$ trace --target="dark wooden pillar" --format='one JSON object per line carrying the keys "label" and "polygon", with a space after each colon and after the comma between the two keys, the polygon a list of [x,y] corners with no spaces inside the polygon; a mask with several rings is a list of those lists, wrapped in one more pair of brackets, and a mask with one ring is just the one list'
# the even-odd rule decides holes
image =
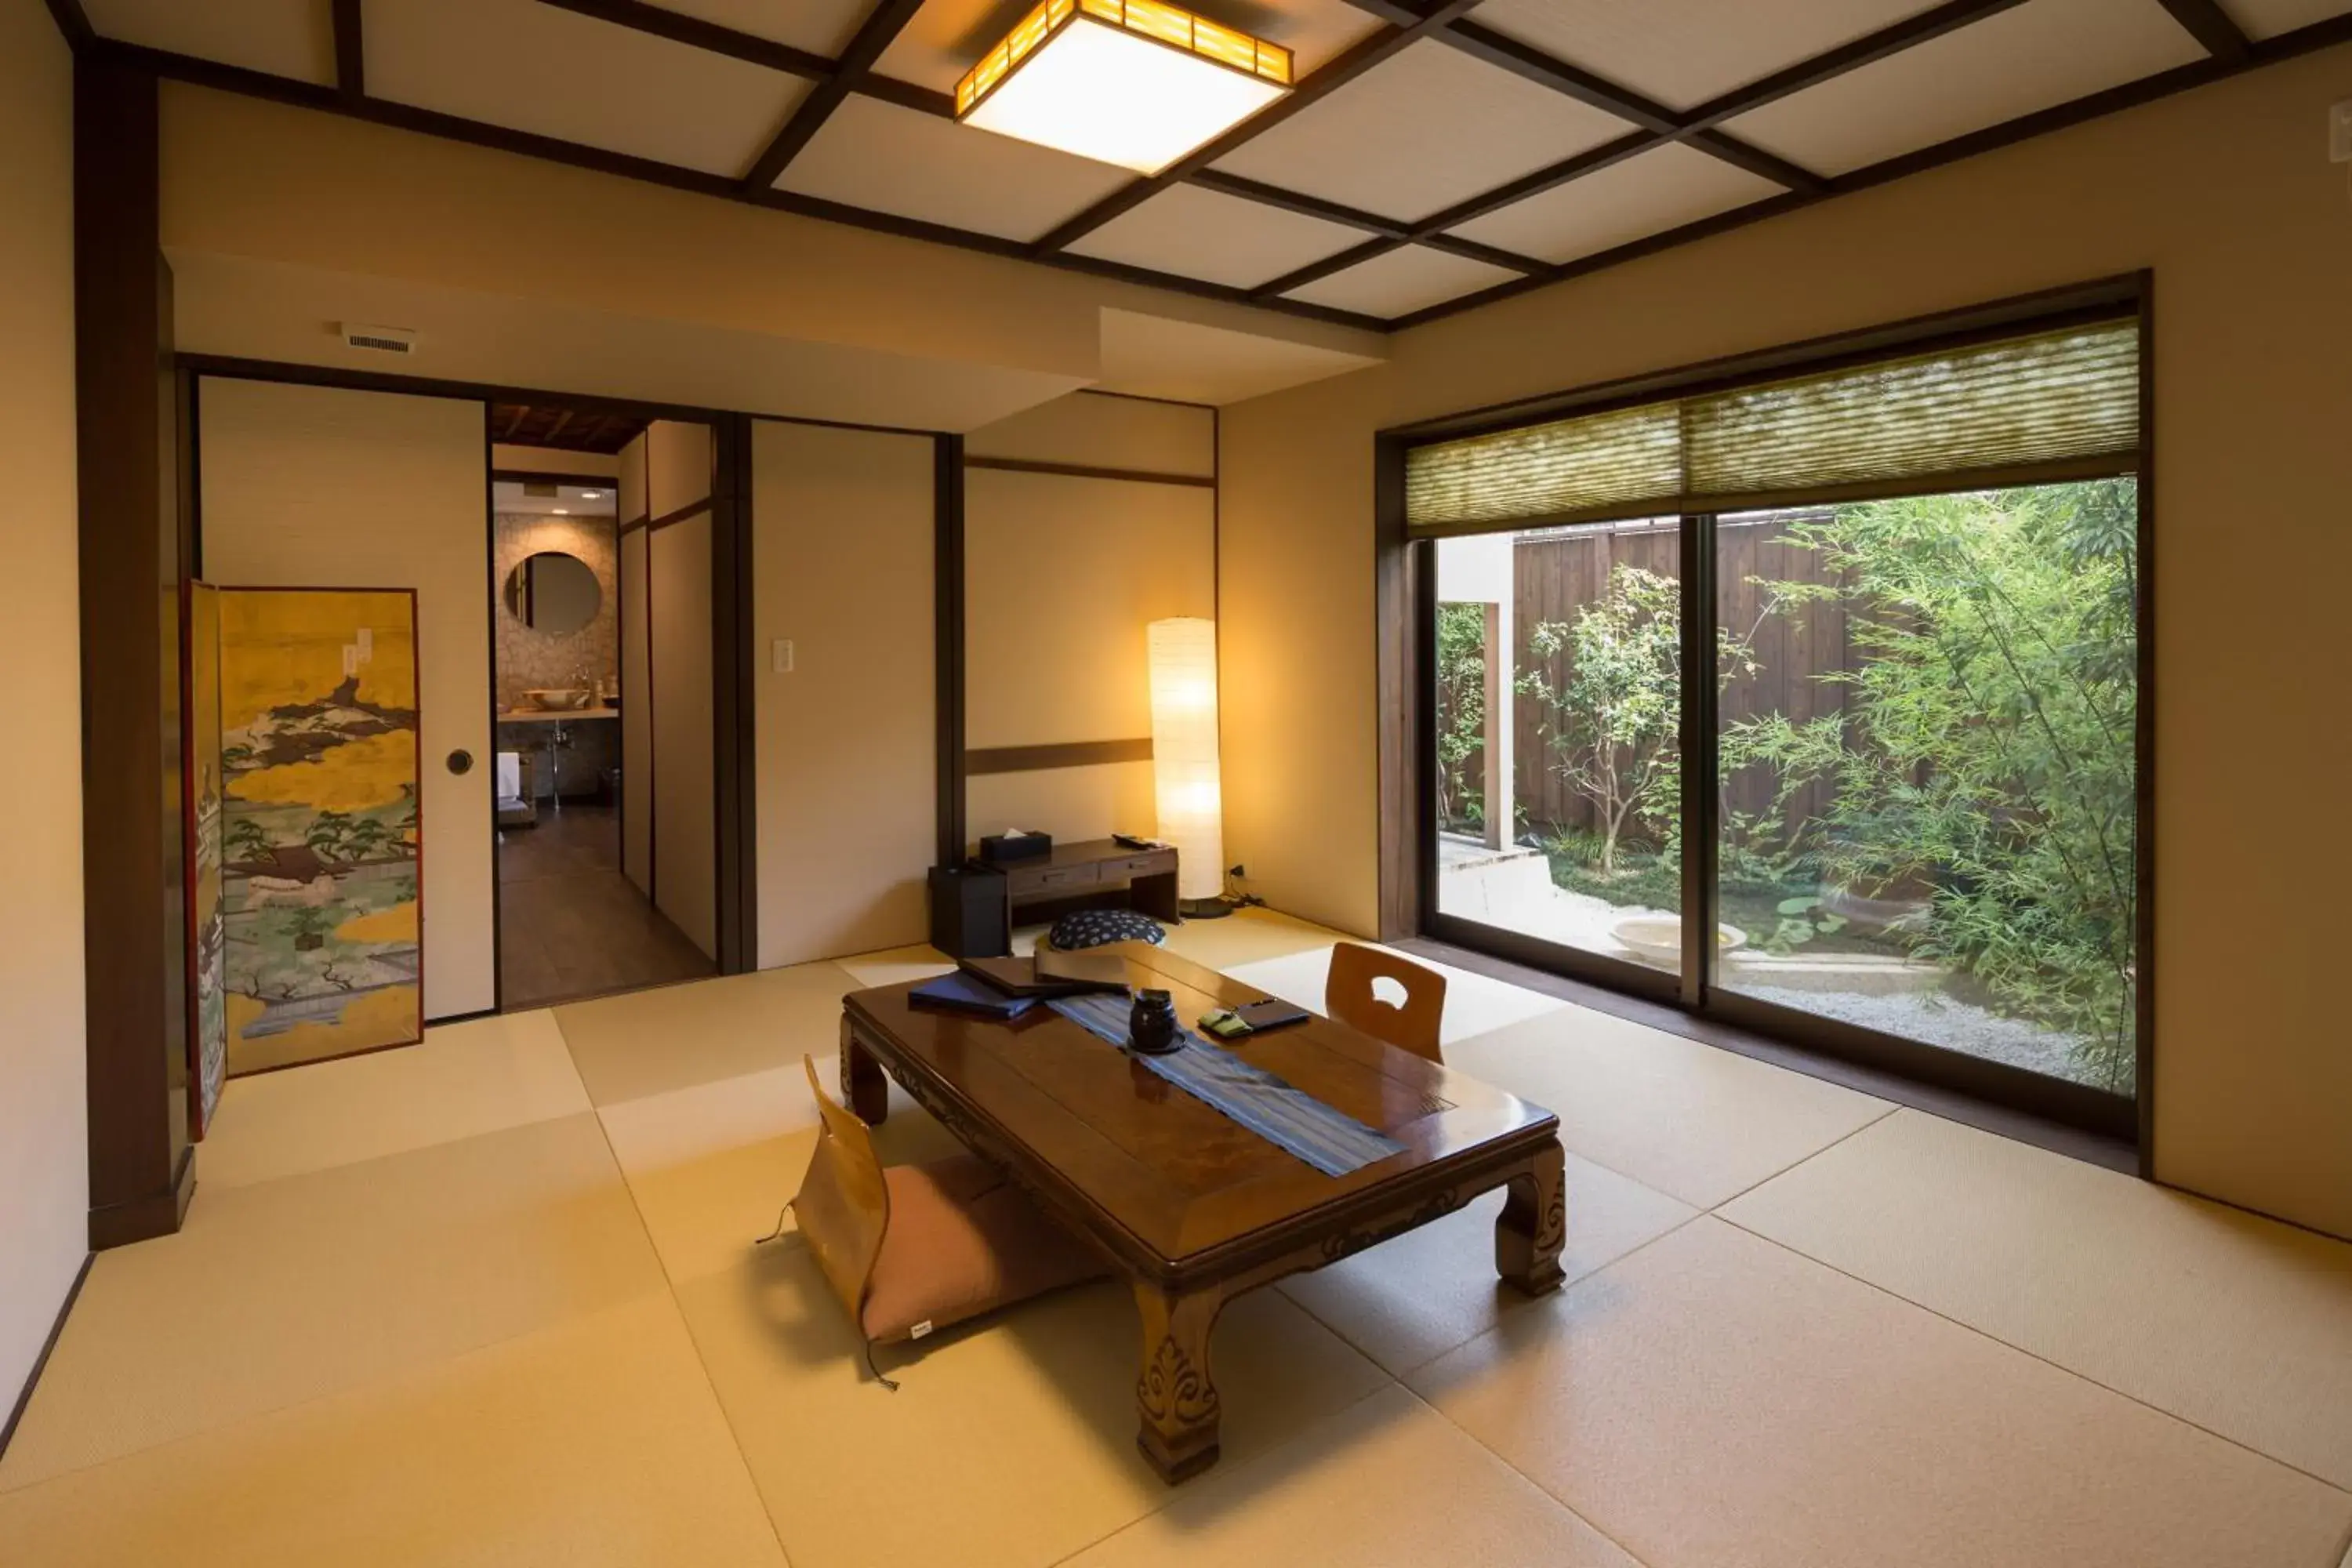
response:
{"label": "dark wooden pillar", "polygon": [[153,76],[84,52],[75,62],[75,235],[84,790],[84,873],[91,1247],[103,1248],[176,1230],[194,1184],[185,1103],[186,1044],[180,670],[182,581],[189,554],[173,353],[172,279],[159,246],[158,89]]}
{"label": "dark wooden pillar", "polygon": [[715,817],[717,924],[719,973],[749,973],[758,968],[756,721],[758,655],[754,641],[754,574],[751,472],[751,418],[730,413],[712,421],[714,463],[711,521]]}

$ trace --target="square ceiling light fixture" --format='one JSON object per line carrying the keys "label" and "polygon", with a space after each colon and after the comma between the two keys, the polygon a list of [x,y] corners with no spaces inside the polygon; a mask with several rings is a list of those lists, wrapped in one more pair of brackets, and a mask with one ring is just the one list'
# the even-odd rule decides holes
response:
{"label": "square ceiling light fixture", "polygon": [[1291,90],[1291,52],[1154,0],[1045,0],[957,84],[955,110],[960,122],[1149,174],[1155,174]]}

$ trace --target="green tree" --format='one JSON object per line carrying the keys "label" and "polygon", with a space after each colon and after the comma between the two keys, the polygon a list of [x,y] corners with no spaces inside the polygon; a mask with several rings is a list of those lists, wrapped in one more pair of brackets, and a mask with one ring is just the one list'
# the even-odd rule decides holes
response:
{"label": "green tree", "polygon": [[[1539,727],[1551,771],[1594,810],[1601,875],[1613,878],[1628,827],[1643,819],[1671,834],[1678,819],[1680,696],[1682,628],[1678,582],[1642,569],[1619,563],[1601,597],[1578,608],[1572,620],[1538,623],[1528,634],[1528,647],[1536,660],[1567,656],[1567,670],[1557,685],[1539,665],[1518,676],[1517,689],[1541,706]],[[1745,640],[1725,632],[1718,638],[1719,678],[1757,669]]]}
{"label": "green tree", "polygon": [[228,820],[224,836],[224,846],[228,858],[247,862],[262,860],[273,855],[275,847],[266,829],[254,817],[240,816]]}
{"label": "green tree", "polygon": [[395,837],[392,829],[377,817],[360,816],[352,819],[341,835],[341,850],[351,860],[366,860],[391,844]]}
{"label": "green tree", "polygon": [[1468,761],[1483,750],[1486,722],[1486,616],[1483,604],[1444,603],[1438,605],[1436,668],[1439,820],[1445,825],[1484,826],[1485,805],[1481,790],[1467,772]]}
{"label": "green tree", "polygon": [[321,810],[315,815],[305,835],[305,844],[322,860],[346,858],[345,840],[353,825],[352,818],[347,814],[331,810]]}
{"label": "green tree", "polygon": [[1726,732],[1727,753],[1776,763],[1788,780],[1828,776],[1836,786],[1818,838],[1823,877],[1860,887],[1914,878],[1935,886],[1932,910],[1914,950],[1973,973],[2003,1010],[2078,1036],[2093,1075],[2119,1090],[2132,1082],[2136,979],[2136,493],[2128,480],[1867,502],[1790,525],[1788,542],[1822,553],[1830,582],[1768,584],[1785,604],[1843,597],[1856,660],[1822,679],[1845,689],[1846,712],[1801,725],[1760,719]]}

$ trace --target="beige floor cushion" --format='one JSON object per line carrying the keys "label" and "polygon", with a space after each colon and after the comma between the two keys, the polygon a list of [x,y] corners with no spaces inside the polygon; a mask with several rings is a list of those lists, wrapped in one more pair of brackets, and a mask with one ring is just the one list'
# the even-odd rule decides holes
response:
{"label": "beige floor cushion", "polygon": [[861,1320],[865,1334],[876,1343],[906,1339],[1106,1272],[1098,1258],[1039,1210],[1026,1195],[980,1158],[968,1154],[919,1165],[887,1167],[884,1173],[889,1197],[889,1223],[871,1278]]}

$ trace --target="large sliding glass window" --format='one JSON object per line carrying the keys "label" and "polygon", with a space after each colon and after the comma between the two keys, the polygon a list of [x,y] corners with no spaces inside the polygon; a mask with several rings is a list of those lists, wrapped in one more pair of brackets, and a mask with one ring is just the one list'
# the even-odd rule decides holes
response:
{"label": "large sliding glass window", "polygon": [[1672,849],[1679,830],[1681,608],[1679,520],[1458,536],[1437,541],[1436,725],[1437,910],[1524,938],[1678,973],[1682,891]]}
{"label": "large sliding glass window", "polygon": [[2144,396],[2136,301],[2121,300],[2050,321],[1514,425],[1398,443],[1392,452],[1423,604],[1423,921],[1433,933],[2116,1132],[2133,1130],[2144,1018],[2140,470]]}

